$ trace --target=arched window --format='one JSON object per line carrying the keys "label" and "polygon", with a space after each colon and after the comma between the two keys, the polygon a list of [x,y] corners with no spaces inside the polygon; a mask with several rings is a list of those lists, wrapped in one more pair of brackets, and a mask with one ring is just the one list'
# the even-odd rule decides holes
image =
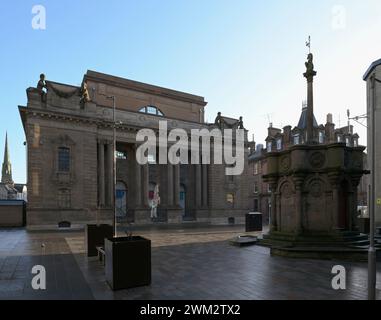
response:
{"label": "arched window", "polygon": [[116,213],[118,217],[125,217],[127,214],[127,188],[125,183],[121,181],[117,181],[116,188]]}
{"label": "arched window", "polygon": [[160,116],[164,116],[164,114],[155,106],[149,105],[140,109],[139,112],[144,113]]}

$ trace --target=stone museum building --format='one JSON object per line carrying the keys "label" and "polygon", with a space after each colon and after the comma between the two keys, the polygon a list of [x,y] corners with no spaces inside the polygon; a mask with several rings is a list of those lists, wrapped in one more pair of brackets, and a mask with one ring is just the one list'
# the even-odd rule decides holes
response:
{"label": "stone museum building", "polygon": [[[55,226],[66,221],[74,225],[98,222],[110,222],[112,218],[114,197],[113,152],[113,131],[116,126],[116,208],[119,221],[139,224],[162,223],[181,223],[190,221],[217,224],[242,223],[248,210],[248,191],[247,169],[248,149],[245,147],[245,167],[242,175],[229,176],[224,173],[227,165],[201,164],[158,164],[156,159],[151,157],[147,165],[140,165],[136,160],[136,133],[141,129],[152,129],[158,133],[159,121],[167,121],[168,129],[180,128],[189,133],[191,129],[243,128],[242,119],[234,119],[218,115],[215,122],[211,124],[205,123],[204,118],[206,102],[203,97],[125,79],[88,70],[80,87],[48,81],[42,73],[37,87],[27,88],[27,105],[19,108],[27,142],[28,186],[27,225],[31,227],[42,226]],[[245,146],[247,146],[247,131],[245,131]],[[115,122],[113,113],[115,105]]]}

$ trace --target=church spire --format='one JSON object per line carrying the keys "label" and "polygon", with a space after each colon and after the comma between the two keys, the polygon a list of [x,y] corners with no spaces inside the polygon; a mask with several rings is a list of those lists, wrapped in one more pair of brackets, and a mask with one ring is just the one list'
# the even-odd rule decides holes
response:
{"label": "church spire", "polygon": [[12,176],[12,172],[10,158],[8,144],[7,132],[6,134],[5,142],[4,155],[4,159],[2,167],[2,175],[1,182],[4,183],[9,184],[13,184]]}

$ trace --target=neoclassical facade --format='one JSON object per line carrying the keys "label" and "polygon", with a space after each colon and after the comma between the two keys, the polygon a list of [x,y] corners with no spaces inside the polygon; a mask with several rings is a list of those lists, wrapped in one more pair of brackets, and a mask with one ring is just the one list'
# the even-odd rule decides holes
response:
{"label": "neoclassical facade", "polygon": [[[116,128],[116,208],[119,221],[140,224],[161,223],[181,223],[191,221],[217,224],[242,223],[248,210],[247,159],[248,151],[245,147],[245,164],[243,174],[236,176],[226,176],[225,171],[227,164],[160,164],[152,156],[147,164],[141,165],[136,161],[136,151],[139,145],[136,140],[136,133],[142,129],[151,129],[158,133],[159,121],[166,121],[168,129],[180,128],[189,133],[192,129],[243,128],[242,120],[218,116],[215,123],[210,124],[203,122],[206,103],[203,97],[125,79],[88,70],[80,87],[45,80],[45,76],[41,75],[38,85],[27,89],[28,104],[19,108],[27,142],[28,188],[27,226],[56,226],[59,222],[66,221],[76,224],[111,222],[114,204],[113,145],[113,135],[114,123]],[[247,143],[247,133],[245,129],[245,146]],[[115,101],[115,123],[113,111]],[[156,211],[151,208],[157,206]]]}

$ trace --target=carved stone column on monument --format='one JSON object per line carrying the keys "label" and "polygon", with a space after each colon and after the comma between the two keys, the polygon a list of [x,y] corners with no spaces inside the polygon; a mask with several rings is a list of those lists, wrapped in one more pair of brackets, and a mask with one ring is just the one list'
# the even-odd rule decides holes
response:
{"label": "carved stone column on monument", "polygon": [[340,210],[339,197],[339,187],[340,189],[339,183],[340,175],[337,173],[333,173],[329,175],[329,180],[332,187],[332,221],[332,228],[334,231],[338,229],[339,229],[339,214]]}
{"label": "carved stone column on monument", "polygon": [[271,193],[270,200],[271,205],[270,218],[271,225],[270,226],[270,230],[273,231],[278,231],[277,214],[277,209],[276,211],[277,206],[276,199],[276,194],[275,196],[276,188],[277,184],[273,182],[270,182],[270,189]]}
{"label": "carved stone column on monument", "polygon": [[304,178],[305,177],[301,177],[297,176],[299,177],[294,177],[295,193],[296,191],[295,204],[296,224],[296,233],[300,235],[303,231],[303,204],[302,193],[302,189]]}

